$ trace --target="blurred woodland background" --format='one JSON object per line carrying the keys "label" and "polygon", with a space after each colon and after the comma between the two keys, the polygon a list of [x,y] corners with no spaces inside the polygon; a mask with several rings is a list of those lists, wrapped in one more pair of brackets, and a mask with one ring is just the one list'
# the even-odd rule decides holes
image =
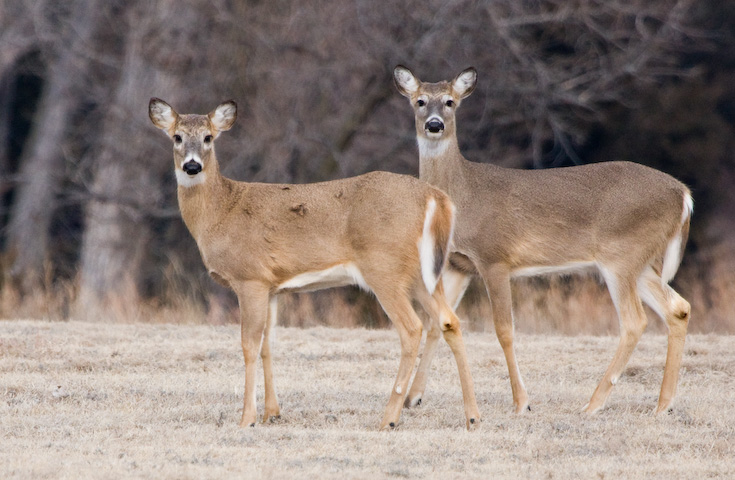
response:
{"label": "blurred woodland background", "polygon": [[[406,64],[424,81],[447,80],[469,65],[479,71],[478,91],[465,100],[458,113],[460,147],[468,159],[519,168],[549,168],[619,159],[644,163],[676,176],[693,188],[695,211],[687,253],[674,285],[693,305],[691,332],[735,332],[735,2],[718,0],[411,0],[395,2],[364,0],[214,0],[206,1],[76,0],[0,0],[0,318],[76,318],[105,321],[237,322],[235,298],[210,280],[177,211],[170,141],[152,126],[146,113],[149,97],[161,97],[183,113],[205,113],[229,98],[239,103],[239,121],[216,144],[225,175],[242,180],[297,183],[340,178],[378,169],[418,175],[418,159],[411,109],[393,86],[391,72],[396,63]],[[516,281],[515,297],[517,328],[523,331],[578,333],[617,332],[617,321],[604,287],[595,280],[561,277]],[[352,288],[282,298],[280,325],[388,325],[375,299]],[[459,309],[470,328],[492,328],[482,285],[475,283]]]}

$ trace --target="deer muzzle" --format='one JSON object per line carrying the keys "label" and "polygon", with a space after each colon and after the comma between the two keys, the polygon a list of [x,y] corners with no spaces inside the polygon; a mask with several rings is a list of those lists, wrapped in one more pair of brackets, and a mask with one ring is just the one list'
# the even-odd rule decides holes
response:
{"label": "deer muzzle", "polygon": [[199,173],[202,169],[202,165],[198,162],[194,160],[190,160],[183,164],[182,168],[187,175],[193,176]]}
{"label": "deer muzzle", "polygon": [[434,134],[441,133],[444,129],[444,123],[438,117],[433,117],[428,120],[425,124],[425,130],[430,133]]}

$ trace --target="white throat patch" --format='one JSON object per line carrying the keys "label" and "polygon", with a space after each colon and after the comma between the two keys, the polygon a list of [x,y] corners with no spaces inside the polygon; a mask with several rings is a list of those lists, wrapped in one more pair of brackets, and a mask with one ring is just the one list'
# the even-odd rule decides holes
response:
{"label": "white throat patch", "polygon": [[419,153],[421,158],[431,158],[440,156],[444,154],[449,146],[450,140],[448,139],[429,139],[422,136],[419,136],[417,140],[418,142]]}
{"label": "white throat patch", "polygon": [[180,169],[176,169],[175,173],[178,185],[186,188],[195,186],[204,183],[206,180],[207,175],[203,171],[193,176],[189,175]]}

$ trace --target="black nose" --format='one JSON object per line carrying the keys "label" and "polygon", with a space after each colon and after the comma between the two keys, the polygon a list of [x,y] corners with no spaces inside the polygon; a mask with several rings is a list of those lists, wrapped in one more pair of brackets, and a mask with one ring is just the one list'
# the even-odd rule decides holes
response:
{"label": "black nose", "polygon": [[183,165],[183,169],[185,173],[192,176],[197,174],[202,170],[202,166],[197,162],[193,160],[190,160]]}
{"label": "black nose", "polygon": [[431,133],[438,133],[444,130],[444,124],[439,120],[435,118],[428,121],[425,125],[425,129],[429,131]]}

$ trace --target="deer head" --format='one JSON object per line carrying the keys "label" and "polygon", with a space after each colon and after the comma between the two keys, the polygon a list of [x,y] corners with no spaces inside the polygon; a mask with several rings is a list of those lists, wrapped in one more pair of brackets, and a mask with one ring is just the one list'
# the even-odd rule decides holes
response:
{"label": "deer head", "polygon": [[216,159],[214,151],[214,141],[221,132],[229,130],[234,123],[237,113],[237,107],[235,102],[230,100],[219,105],[209,115],[200,115],[194,114],[180,115],[166,102],[157,98],[151,98],[149,105],[149,116],[154,125],[165,132],[172,140],[176,175],[179,185],[188,187],[200,184],[206,180],[206,173],[211,165],[216,165]]}

